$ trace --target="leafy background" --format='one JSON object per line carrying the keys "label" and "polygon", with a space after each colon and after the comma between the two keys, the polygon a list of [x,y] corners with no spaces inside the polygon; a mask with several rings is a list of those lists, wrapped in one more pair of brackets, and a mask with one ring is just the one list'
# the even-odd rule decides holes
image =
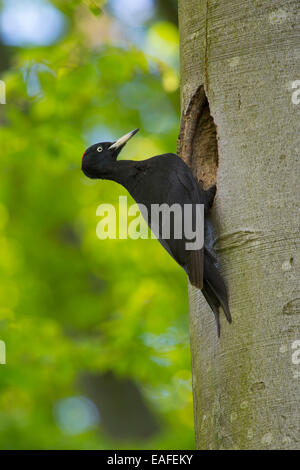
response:
{"label": "leafy background", "polygon": [[104,140],[112,140],[137,127],[142,129],[122,153],[122,158],[142,159],[166,152],[175,152],[179,123],[179,69],[176,1],[132,0],[123,1],[69,0],[3,0],[0,4],[0,78],[6,82],[6,105],[0,105],[1,176],[0,199],[0,339],[6,342],[7,365],[0,365],[0,448],[5,449],[194,449],[186,277],[156,240],[99,240],[96,236],[96,208],[103,202],[117,205],[119,196],[127,192],[115,183],[87,180],[80,170],[81,155],[89,144]]}

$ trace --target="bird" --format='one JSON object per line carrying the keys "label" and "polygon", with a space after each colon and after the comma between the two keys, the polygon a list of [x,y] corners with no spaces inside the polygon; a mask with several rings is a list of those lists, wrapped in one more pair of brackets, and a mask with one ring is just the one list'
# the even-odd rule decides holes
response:
{"label": "bird", "polygon": [[[144,205],[150,214],[151,205],[156,204],[178,204],[182,207],[186,204],[190,204],[193,208],[198,204],[204,204],[204,219],[206,220],[213,203],[216,192],[216,186],[214,185],[205,190],[196,179],[191,170],[179,156],[173,153],[167,153],[143,160],[117,160],[118,155],[127,143],[140,129],[135,129],[113,142],[102,142],[94,144],[87,148],[82,156],[81,167],[82,172],[89,178],[96,179],[112,180],[122,185],[139,205]],[[229,323],[232,322],[226,285],[216,265],[216,259],[205,244],[202,248],[190,250],[186,249],[186,239],[183,235],[180,239],[174,237],[174,223],[170,232],[170,238],[166,239],[161,236],[157,235],[158,240],[175,261],[185,270],[192,285],[201,290],[215,317],[218,335],[220,338],[220,326],[219,311],[221,307]],[[147,223],[151,228],[151,220],[147,219]],[[161,225],[164,220],[160,220]]]}

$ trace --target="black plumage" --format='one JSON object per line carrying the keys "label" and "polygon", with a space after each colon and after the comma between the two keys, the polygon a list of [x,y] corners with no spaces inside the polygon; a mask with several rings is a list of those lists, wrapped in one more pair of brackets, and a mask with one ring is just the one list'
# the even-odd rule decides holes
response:
{"label": "black plumage", "polygon": [[[182,208],[184,204],[204,204],[204,212],[207,217],[214,198],[217,187],[213,186],[206,191],[197,182],[188,166],[175,154],[170,153],[153,157],[143,161],[117,160],[118,155],[126,143],[138,130],[137,129],[113,143],[109,142],[98,143],[88,148],[82,157],[82,171],[90,178],[113,180],[125,187],[137,203],[147,207],[149,218],[147,222],[151,227],[151,204],[166,204],[170,206],[179,203]],[[218,333],[220,335],[219,306],[223,309],[228,321],[231,322],[231,317],[228,302],[227,290],[222,277],[217,269],[215,259],[206,247],[198,250],[186,250],[186,240],[184,236],[180,239],[176,239],[173,235],[174,223],[171,227],[170,238],[157,237],[162,245],[174,259],[186,272],[192,285],[202,290],[203,295],[210,306],[216,318]]]}

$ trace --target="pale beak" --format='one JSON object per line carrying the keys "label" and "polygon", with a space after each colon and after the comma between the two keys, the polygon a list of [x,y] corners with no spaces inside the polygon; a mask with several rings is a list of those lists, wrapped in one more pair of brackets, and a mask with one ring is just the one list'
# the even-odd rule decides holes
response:
{"label": "pale beak", "polygon": [[120,138],[114,143],[110,146],[108,150],[119,149],[125,145],[139,130],[140,129],[136,129],[126,134]]}

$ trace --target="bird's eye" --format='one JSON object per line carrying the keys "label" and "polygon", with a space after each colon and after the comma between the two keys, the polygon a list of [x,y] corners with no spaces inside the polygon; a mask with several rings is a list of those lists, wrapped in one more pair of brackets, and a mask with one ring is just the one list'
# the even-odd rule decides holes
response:
{"label": "bird's eye", "polygon": [[102,146],[98,146],[97,149],[98,152],[102,152],[103,150]]}

